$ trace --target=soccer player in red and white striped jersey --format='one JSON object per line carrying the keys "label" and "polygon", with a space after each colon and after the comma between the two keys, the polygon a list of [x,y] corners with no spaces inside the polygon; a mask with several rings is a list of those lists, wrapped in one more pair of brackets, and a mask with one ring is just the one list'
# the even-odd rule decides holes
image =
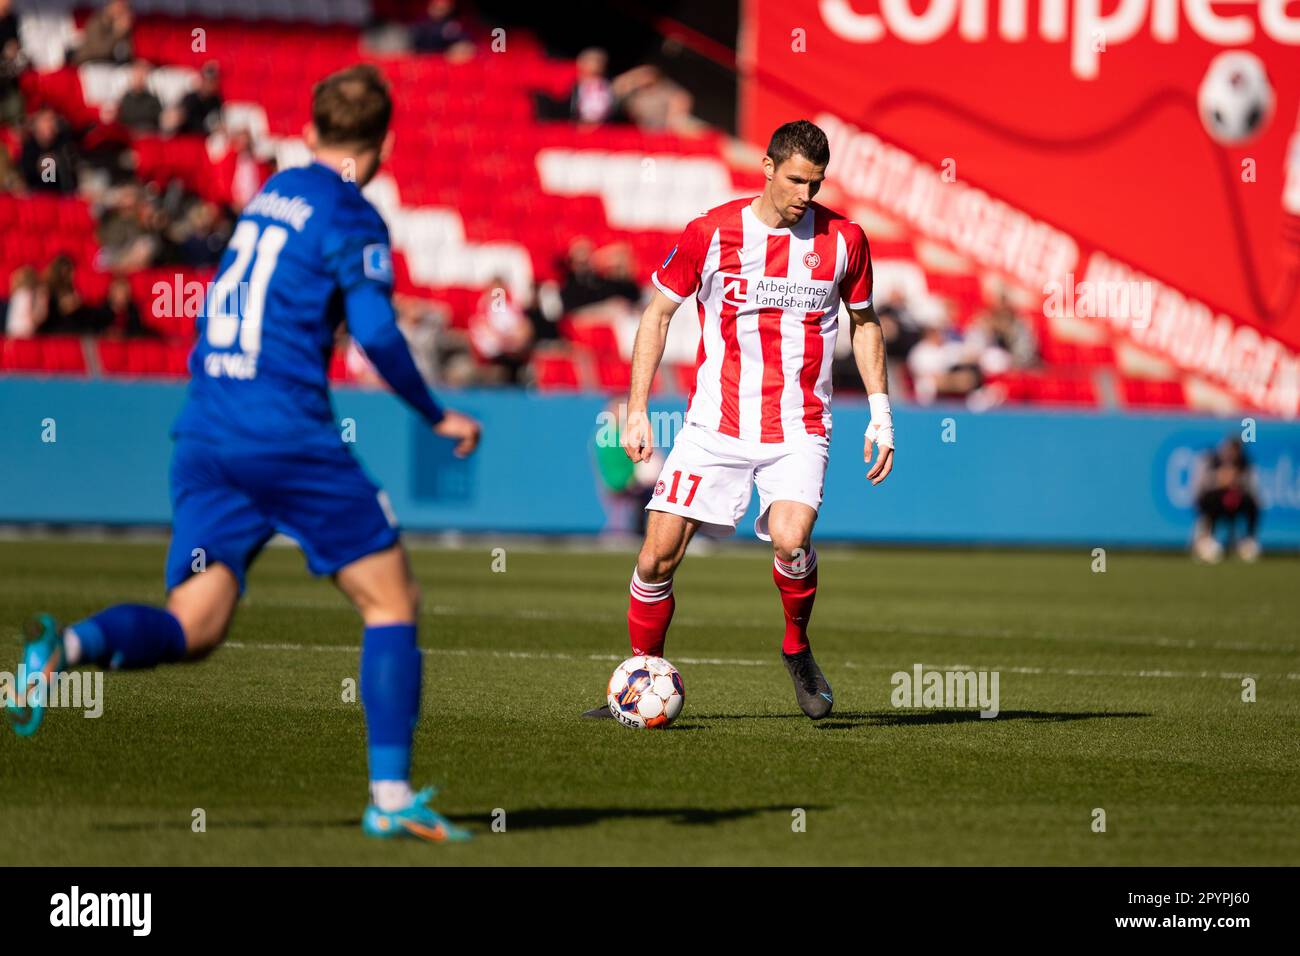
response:
{"label": "soccer player in red and white striped jersey", "polygon": [[[850,315],[854,358],[869,396],[871,418],[864,444],[869,479],[878,485],[892,470],[894,438],[887,389],[883,337],[871,303],[872,271],[868,242],[860,226],[814,201],[830,159],[825,133],[808,121],[797,121],[775,130],[763,161],[766,185],[762,195],[721,204],[691,222],[652,279],[657,289],[640,322],[634,349],[624,448],[634,462],[647,461],[653,452],[647,406],[649,389],[663,353],[669,323],[681,304],[694,294],[702,334],[685,426],[676,438],[651,498],[645,540],[631,581],[628,623],[633,653],[660,656],[675,604],[671,579],[693,535],[702,526],[732,532],[747,508],[755,484],[761,499],[756,534],[774,545],[774,579],[786,617],[782,651],[802,710],[814,720],[826,716],[833,706],[832,690],[812,656],[807,630],[817,587],[817,558],[810,539],[821,501],[831,427],[831,364],[842,302]],[[606,716],[599,707],[586,716]]]}

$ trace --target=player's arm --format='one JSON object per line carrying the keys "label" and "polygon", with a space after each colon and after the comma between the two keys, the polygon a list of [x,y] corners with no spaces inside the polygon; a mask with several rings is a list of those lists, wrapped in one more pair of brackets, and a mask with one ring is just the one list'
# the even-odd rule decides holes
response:
{"label": "player's arm", "polygon": [[623,449],[634,462],[648,461],[653,452],[651,430],[647,412],[650,388],[663,355],[670,322],[680,304],[656,289],[641,318],[635,340],[631,365],[631,382],[627,411],[627,425],[623,432]]}
{"label": "player's arm", "polygon": [[892,470],[894,451],[894,438],[888,390],[884,336],[873,307],[868,301],[862,308],[848,308],[851,323],[850,334],[855,363],[867,392],[871,414],[870,423],[864,435],[864,462],[871,464],[874,448],[878,448],[876,462],[866,475],[873,485],[883,482]]}
{"label": "player's arm", "polygon": [[374,283],[362,282],[347,291],[345,299],[348,328],[351,335],[379,374],[392,390],[429,423],[435,433],[457,442],[454,452],[459,457],[466,457],[476,449],[481,431],[480,423],[460,413],[442,408],[422,378],[409,351],[409,347],[396,322],[396,316],[386,290]]}

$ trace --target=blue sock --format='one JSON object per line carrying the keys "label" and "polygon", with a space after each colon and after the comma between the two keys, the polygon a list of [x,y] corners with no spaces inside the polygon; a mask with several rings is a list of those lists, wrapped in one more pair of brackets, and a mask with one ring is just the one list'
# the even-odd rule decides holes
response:
{"label": "blue sock", "polygon": [[413,623],[365,627],[364,631],[360,670],[360,686],[368,733],[368,757],[371,780],[405,781],[409,779],[412,741],[419,708],[422,671],[422,660],[417,645],[417,627]]}
{"label": "blue sock", "polygon": [[82,649],[80,663],[92,663],[103,667],[117,669],[146,668],[158,663],[178,661],[184,657],[186,649],[184,632],[177,618],[167,610],[145,605],[123,604],[105,609],[71,626],[80,640]]}

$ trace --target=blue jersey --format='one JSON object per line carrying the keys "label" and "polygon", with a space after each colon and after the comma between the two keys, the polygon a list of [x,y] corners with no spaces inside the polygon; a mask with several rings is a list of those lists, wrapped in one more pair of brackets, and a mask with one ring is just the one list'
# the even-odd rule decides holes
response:
{"label": "blue jersey", "polygon": [[[370,322],[387,324],[389,334],[395,338],[391,305],[392,267],[387,226],[357,186],[323,164],[317,163],[276,173],[246,208],[237,222],[198,322],[198,340],[188,362],[192,378],[187,400],[173,430],[178,437],[196,437],[230,447],[318,448],[340,444],[328,391],[328,369],[337,327],[354,302],[369,302]],[[433,402],[420,382],[424,402]]]}

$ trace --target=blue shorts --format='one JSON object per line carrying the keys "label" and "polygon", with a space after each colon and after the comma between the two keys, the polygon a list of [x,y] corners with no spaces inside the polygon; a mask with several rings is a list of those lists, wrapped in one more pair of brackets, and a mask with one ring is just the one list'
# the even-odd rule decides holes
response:
{"label": "blue shorts", "polygon": [[389,548],[400,539],[397,524],[382,490],[369,479],[347,448],[308,451],[227,450],[183,436],[175,442],[170,473],[173,531],[166,566],[166,586],[169,592],[207,564],[223,563],[235,574],[242,594],[248,568],[267,541],[278,531],[296,540],[304,551],[310,572],[326,576],[365,556]]}

